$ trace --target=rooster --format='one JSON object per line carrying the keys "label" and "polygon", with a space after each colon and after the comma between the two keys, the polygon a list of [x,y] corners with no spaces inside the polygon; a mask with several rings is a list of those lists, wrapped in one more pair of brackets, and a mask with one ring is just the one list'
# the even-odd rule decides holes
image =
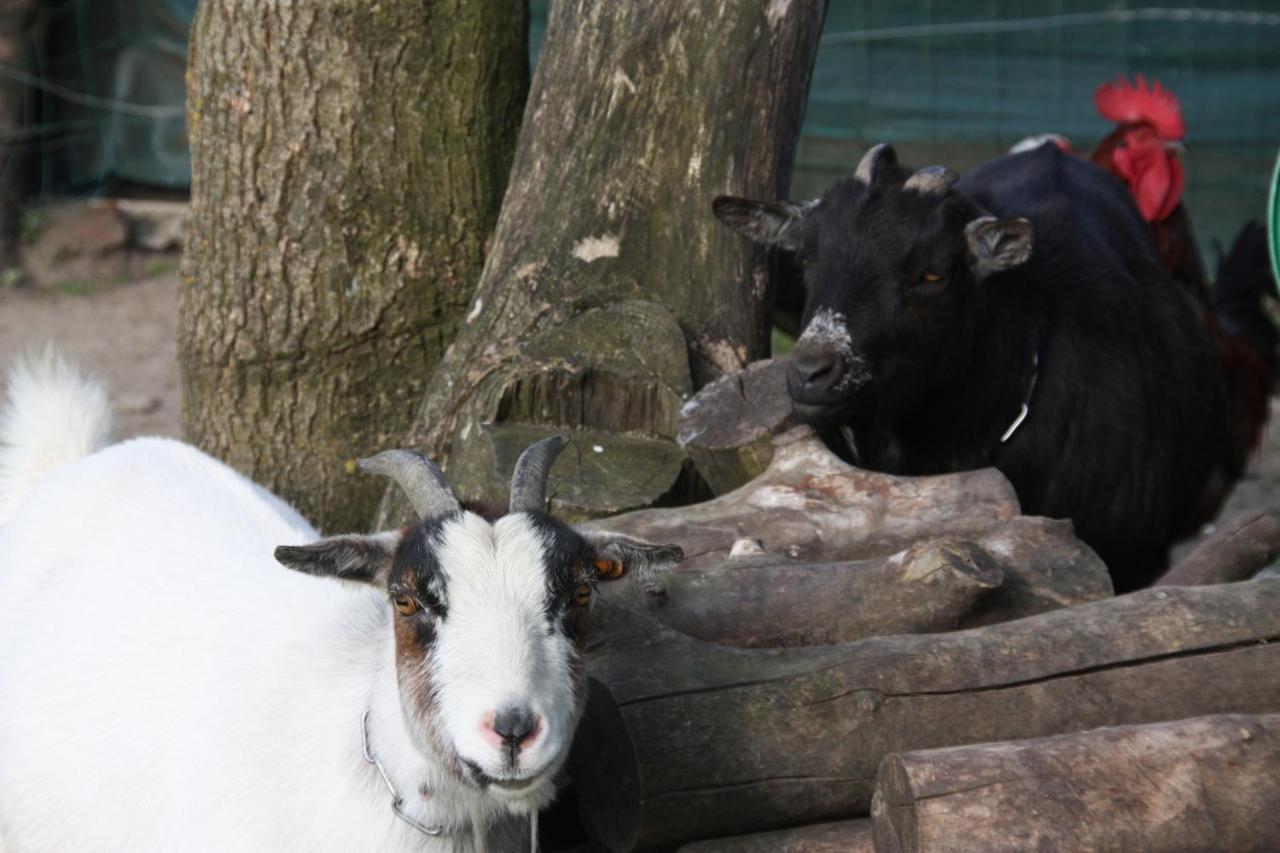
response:
{"label": "rooster", "polygon": [[1158,82],[1149,84],[1140,73],[1132,84],[1123,78],[1100,85],[1095,93],[1095,107],[1101,116],[1117,124],[1116,129],[1101,142],[1090,158],[1092,162],[1120,178],[1130,189],[1142,217],[1149,225],[1158,256],[1164,265],[1201,300],[1207,302],[1209,298],[1204,266],[1197,248],[1188,213],[1181,199],[1186,180],[1179,156],[1184,150],[1185,127],[1179,103],[1173,93]]}

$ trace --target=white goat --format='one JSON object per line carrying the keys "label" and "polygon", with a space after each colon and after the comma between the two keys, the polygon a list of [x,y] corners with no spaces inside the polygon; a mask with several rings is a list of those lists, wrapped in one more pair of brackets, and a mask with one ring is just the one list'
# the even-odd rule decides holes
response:
{"label": "white goat", "polygon": [[413,451],[388,451],[361,465],[397,479],[422,519],[401,531],[323,538],[280,499],[188,445],[167,439],[140,439],[98,450],[110,429],[105,394],[50,355],[13,373],[0,431],[0,795],[0,845],[10,853],[37,851],[370,851],[491,849],[530,842],[523,818],[549,802],[583,705],[584,680],[579,659],[592,585],[602,569],[675,561],[680,551],[620,537],[579,533],[543,513],[546,473],[566,437],[542,441],[523,453],[514,473],[510,512],[493,523],[460,508],[437,466]]}

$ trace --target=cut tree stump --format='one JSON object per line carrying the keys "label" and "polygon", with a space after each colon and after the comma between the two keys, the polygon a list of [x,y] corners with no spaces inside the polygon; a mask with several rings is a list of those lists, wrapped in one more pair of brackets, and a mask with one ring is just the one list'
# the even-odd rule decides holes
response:
{"label": "cut tree stump", "polygon": [[765,471],[773,455],[772,438],[796,424],[792,417],[792,402],[785,388],[789,359],[772,359],[752,363],[744,370],[724,376],[700,390],[681,410],[676,441],[686,450],[699,472],[715,494],[724,494],[743,485]]}
{"label": "cut tree stump", "polygon": [[1280,556],[1280,520],[1267,512],[1249,512],[1240,514],[1196,546],[1188,555],[1157,581],[1156,586],[1176,585],[1185,586],[1216,584],[1248,579]]}
{"label": "cut tree stump", "polygon": [[667,847],[691,840],[867,815],[877,768],[884,755],[913,750],[1044,736],[1105,726],[1143,723],[1215,713],[1280,712],[1280,582],[1279,578],[1205,587],[1154,589],[996,625],[948,634],[880,637],[838,646],[780,649],[737,649],[698,641],[602,600],[597,603],[587,658],[591,694],[569,766],[585,824],[598,843],[615,850]]}
{"label": "cut tree stump", "polygon": [[870,822],[865,819],[811,825],[765,833],[706,840],[680,847],[678,853],[876,853],[872,838]]}
{"label": "cut tree stump", "polygon": [[589,523],[590,527],[681,545],[686,555],[685,568],[713,565],[727,560],[736,540],[756,540],[766,553],[807,561],[842,560],[887,556],[924,539],[951,536],[967,538],[995,530],[1020,512],[1013,486],[995,469],[916,478],[869,472],[850,466],[831,453],[809,427],[797,427],[774,439],[774,456],[765,473],[738,489],[707,502],[692,506],[643,510]]}
{"label": "cut tree stump", "polygon": [[1125,726],[1025,741],[986,744],[890,755],[880,765],[872,814],[875,849],[881,853],[946,853],[968,851],[1078,850],[1157,853],[1278,851],[1280,842],[1280,715],[1222,715],[1140,726]]}

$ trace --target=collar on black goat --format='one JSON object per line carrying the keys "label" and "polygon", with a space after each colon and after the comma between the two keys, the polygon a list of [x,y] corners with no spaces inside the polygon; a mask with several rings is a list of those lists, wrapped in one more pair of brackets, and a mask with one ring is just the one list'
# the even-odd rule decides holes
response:
{"label": "collar on black goat", "polygon": [[1031,401],[1037,384],[1039,364],[1039,349],[1033,351],[1031,375],[1022,405],[1018,414],[1000,437],[1000,444],[1007,443],[1023,423],[1029,414]]}

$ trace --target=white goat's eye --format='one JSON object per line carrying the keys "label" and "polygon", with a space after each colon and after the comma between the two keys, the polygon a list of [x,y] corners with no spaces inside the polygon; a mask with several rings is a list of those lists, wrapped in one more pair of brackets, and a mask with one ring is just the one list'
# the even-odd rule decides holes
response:
{"label": "white goat's eye", "polygon": [[572,602],[575,607],[585,607],[590,601],[592,592],[591,587],[587,584],[581,584],[576,587],[573,595]]}
{"label": "white goat's eye", "polygon": [[417,612],[420,608],[418,602],[411,596],[404,594],[398,594],[393,597],[393,603],[397,611],[404,616],[408,616]]}

